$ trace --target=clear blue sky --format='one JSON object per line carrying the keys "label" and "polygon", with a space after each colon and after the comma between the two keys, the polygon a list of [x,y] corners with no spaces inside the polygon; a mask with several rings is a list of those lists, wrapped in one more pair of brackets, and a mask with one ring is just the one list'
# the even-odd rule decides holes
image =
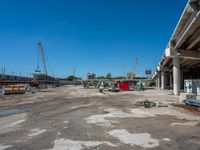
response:
{"label": "clear blue sky", "polygon": [[148,68],[154,69],[159,61],[186,4],[187,0],[97,0],[7,0],[0,0],[0,7],[0,70],[4,65],[8,73],[15,72],[15,74],[30,75],[36,69],[37,61],[37,42],[42,41],[47,57],[56,76],[63,77],[72,74],[74,66],[76,69],[76,76],[85,77],[87,72],[91,71],[96,73],[98,76],[107,74],[109,72],[114,76],[123,74],[124,66],[126,72],[131,70],[134,58],[138,57],[138,64],[136,70],[139,75],[144,75],[144,70]]}

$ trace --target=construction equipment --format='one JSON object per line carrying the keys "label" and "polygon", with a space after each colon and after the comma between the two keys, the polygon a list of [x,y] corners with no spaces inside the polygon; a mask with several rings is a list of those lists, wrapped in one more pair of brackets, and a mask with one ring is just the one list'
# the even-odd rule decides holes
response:
{"label": "construction equipment", "polygon": [[128,81],[124,80],[123,81],[119,81],[118,83],[118,87],[119,87],[121,91],[129,91],[130,90],[129,83]]}
{"label": "construction equipment", "polygon": [[90,79],[86,80],[82,80],[82,84],[84,88],[96,88],[98,85],[99,80],[97,79]]}
{"label": "construction equipment", "polygon": [[143,87],[144,82],[143,84],[142,80],[120,80],[122,81],[118,81],[117,83],[121,91],[134,91],[132,90],[139,91],[144,90],[144,85]]}
{"label": "construction equipment", "polygon": [[39,68],[39,54],[40,56],[42,61],[43,71],[44,74],[47,75],[47,67],[44,53],[43,47],[41,42],[39,42],[38,45],[38,61],[37,70],[36,68],[35,72],[41,72],[41,70]]}
{"label": "construction equipment", "polygon": [[144,89],[143,83],[144,82],[140,81],[136,83],[135,88],[134,90],[137,91],[143,91]]}
{"label": "construction equipment", "polygon": [[[57,79],[53,77],[48,75],[47,68],[46,59],[43,47],[41,42],[39,42],[38,45],[38,60],[37,69],[35,70],[35,74],[33,74],[33,80],[38,83],[40,87],[50,87],[47,85],[51,84],[50,85],[54,84],[58,84],[58,80]],[[42,66],[42,70],[40,70],[39,63],[40,65],[39,61],[41,58]]]}

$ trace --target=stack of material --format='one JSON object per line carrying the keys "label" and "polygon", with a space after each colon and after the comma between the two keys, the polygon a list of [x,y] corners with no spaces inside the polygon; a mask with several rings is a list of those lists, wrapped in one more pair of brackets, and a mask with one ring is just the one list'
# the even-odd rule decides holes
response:
{"label": "stack of material", "polygon": [[195,107],[200,107],[200,100],[192,99],[187,99],[189,100],[185,100],[186,105],[197,106]]}
{"label": "stack of material", "polygon": [[178,103],[180,104],[184,103],[185,100],[194,99],[196,99],[196,94],[194,93],[180,93],[179,99]]}
{"label": "stack of material", "polygon": [[11,85],[5,85],[1,87],[0,93],[4,95],[9,94],[25,94],[26,90],[26,85],[24,84],[15,84]]}
{"label": "stack of material", "polygon": [[194,80],[185,80],[184,83],[185,81],[184,86],[184,91],[187,93],[194,93],[198,95],[200,95],[200,80],[198,79]]}

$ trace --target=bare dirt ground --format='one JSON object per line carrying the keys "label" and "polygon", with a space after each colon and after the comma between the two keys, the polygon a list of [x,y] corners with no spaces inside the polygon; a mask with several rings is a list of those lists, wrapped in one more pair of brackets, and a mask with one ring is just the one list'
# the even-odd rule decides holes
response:
{"label": "bare dirt ground", "polygon": [[0,150],[4,149],[35,150],[39,149],[72,150],[140,150],[144,149],[165,150],[199,150],[200,144],[200,116],[195,115],[170,105],[167,107],[156,107],[147,109],[142,107],[135,106],[135,102],[147,99],[153,101],[157,101],[169,104],[177,101],[178,97],[171,95],[170,91],[164,91],[153,89],[138,92],[136,91],[128,92],[110,93],[100,94],[97,89],[84,89],[78,86],[68,86],[45,90],[39,93],[23,95],[14,95],[0,96]]}

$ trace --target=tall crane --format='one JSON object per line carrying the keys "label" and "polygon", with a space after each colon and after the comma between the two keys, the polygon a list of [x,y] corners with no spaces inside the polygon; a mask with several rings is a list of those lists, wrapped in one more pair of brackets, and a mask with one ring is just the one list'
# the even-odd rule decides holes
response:
{"label": "tall crane", "polygon": [[[42,44],[41,42],[38,42],[38,55],[40,55],[42,63],[43,71],[44,74],[47,75],[47,67],[46,63],[45,56]],[[38,59],[38,65],[36,70],[34,71],[37,72],[41,72],[39,69],[39,57]]]}

